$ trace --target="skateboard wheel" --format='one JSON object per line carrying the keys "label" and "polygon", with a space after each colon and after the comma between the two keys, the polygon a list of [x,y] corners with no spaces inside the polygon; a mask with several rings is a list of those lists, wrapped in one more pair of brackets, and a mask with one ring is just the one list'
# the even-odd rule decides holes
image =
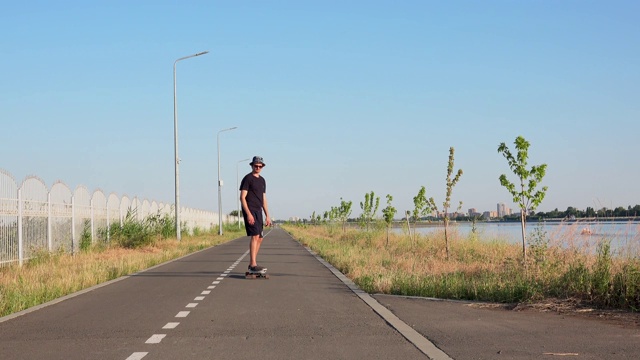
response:
{"label": "skateboard wheel", "polygon": [[250,279],[255,279],[260,278],[269,279],[269,275],[268,274],[258,273],[254,273],[246,272],[245,274],[245,278]]}

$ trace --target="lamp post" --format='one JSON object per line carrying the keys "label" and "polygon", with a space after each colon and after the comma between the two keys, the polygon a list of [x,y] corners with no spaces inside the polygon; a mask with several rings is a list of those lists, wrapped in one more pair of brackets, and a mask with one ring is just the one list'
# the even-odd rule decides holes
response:
{"label": "lamp post", "polygon": [[193,57],[203,55],[209,52],[205,51],[184,57],[175,60],[173,67],[174,103],[174,146],[175,164],[174,162],[175,170],[175,211],[176,233],[177,240],[181,240],[180,215],[179,192],[179,166],[178,143],[178,127],[177,104],[176,89],[177,91],[176,78],[176,66],[179,61]]}
{"label": "lamp post", "polygon": [[[245,159],[238,161],[236,166],[237,180],[237,184],[236,189],[239,190],[239,165],[242,161],[243,162],[251,160],[248,158],[246,159]],[[240,199],[238,196],[237,200],[238,208],[238,215],[237,213],[238,219],[238,227],[240,231],[241,229],[241,224],[240,220],[241,206]]]}
{"label": "lamp post", "polygon": [[219,235],[223,234],[222,226],[223,228],[222,219],[222,208],[221,193],[222,181],[220,177],[220,144],[219,140],[221,132],[237,129],[237,127],[234,127],[221,130],[217,133],[217,144],[218,166],[218,201],[219,223]]}

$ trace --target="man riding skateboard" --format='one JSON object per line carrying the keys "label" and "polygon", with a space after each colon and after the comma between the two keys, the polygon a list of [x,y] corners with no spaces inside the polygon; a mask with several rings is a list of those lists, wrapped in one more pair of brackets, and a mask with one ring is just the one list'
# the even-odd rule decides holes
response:
{"label": "man riding skateboard", "polygon": [[[261,156],[254,156],[250,165],[253,171],[242,178],[240,189],[240,199],[242,206],[242,212],[244,220],[246,233],[250,238],[250,245],[249,243],[250,254],[249,273],[266,273],[266,268],[262,267],[257,264],[257,255],[263,239],[263,226],[271,226],[271,219],[269,214],[266,193],[266,180],[260,175],[262,168],[266,165]],[[263,210],[267,221],[263,221],[262,213]]]}

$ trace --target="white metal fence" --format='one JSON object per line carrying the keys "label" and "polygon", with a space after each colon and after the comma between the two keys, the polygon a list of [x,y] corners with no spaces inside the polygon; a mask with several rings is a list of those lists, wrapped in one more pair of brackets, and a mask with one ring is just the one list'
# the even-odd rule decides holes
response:
{"label": "white metal fence", "polygon": [[[173,205],[124,196],[120,197],[112,193],[107,196],[102,190],[98,189],[91,193],[83,186],[79,186],[73,191],[65,184],[58,180],[49,190],[41,179],[35,176],[29,176],[19,185],[10,173],[0,169],[0,266],[15,262],[22,263],[25,259],[29,259],[36,251],[44,249],[49,251],[60,250],[74,252],[79,249],[79,241],[82,233],[90,229],[92,241],[108,241],[108,234],[106,230],[110,224],[117,223],[121,225],[129,210],[138,220],[143,220],[149,216],[157,214],[161,216],[174,214]],[[218,225],[218,213],[182,207],[180,214],[182,227],[186,233],[196,228],[209,230]],[[225,215],[222,222],[237,221],[237,218]]]}

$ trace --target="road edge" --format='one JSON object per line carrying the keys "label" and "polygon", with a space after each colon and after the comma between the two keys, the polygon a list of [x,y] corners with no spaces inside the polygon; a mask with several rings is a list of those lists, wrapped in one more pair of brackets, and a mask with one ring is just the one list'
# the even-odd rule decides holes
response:
{"label": "road edge", "polygon": [[399,318],[367,293],[362,290],[350,279],[308,247],[304,246],[307,251],[326,267],[354,293],[362,300],[375,312],[404,337],[429,358],[433,360],[454,360],[437,347],[430,341],[415,330]]}

